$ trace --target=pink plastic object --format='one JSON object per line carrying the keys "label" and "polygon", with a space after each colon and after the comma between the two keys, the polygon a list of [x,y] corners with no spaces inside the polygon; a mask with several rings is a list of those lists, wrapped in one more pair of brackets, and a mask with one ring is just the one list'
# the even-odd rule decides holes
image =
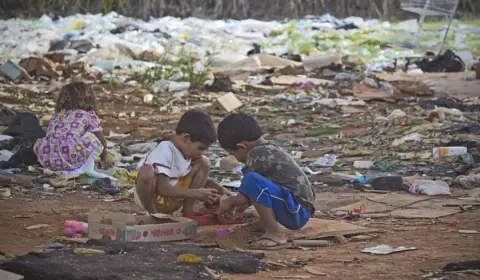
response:
{"label": "pink plastic object", "polygon": [[88,234],[88,223],[76,221],[74,220],[66,220],[64,223],[64,235],[68,237],[73,237],[78,235],[85,236]]}
{"label": "pink plastic object", "polygon": [[231,234],[232,232],[232,230],[228,228],[226,229],[219,230],[216,234],[217,239],[218,238],[225,237]]}

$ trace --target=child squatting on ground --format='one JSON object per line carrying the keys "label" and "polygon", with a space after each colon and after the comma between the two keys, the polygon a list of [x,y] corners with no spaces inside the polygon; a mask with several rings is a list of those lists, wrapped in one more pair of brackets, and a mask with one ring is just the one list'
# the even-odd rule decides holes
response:
{"label": "child squatting on ground", "polygon": [[56,103],[55,113],[50,122],[46,132],[46,137],[38,140],[34,146],[34,151],[38,158],[39,163],[47,170],[58,174],[66,178],[72,178],[94,170],[95,160],[99,157],[104,161],[107,154],[106,149],[106,142],[100,125],[100,121],[96,113],[97,109],[97,104],[95,95],[90,86],[82,82],[75,82],[65,86],[61,89],[58,97]]}
{"label": "child squatting on ground", "polygon": [[168,141],[162,141],[140,162],[134,197],[137,204],[150,213],[159,213],[170,214],[182,208],[183,217],[192,217],[194,213],[194,205],[196,200],[201,200],[211,204],[217,203],[221,195],[231,195],[228,191],[213,180],[209,179],[210,161],[202,153],[212,144],[216,141],[216,132],[212,121],[209,115],[201,111],[192,110],[185,113],[181,118],[176,128],[176,134]]}
{"label": "child squatting on ground", "polygon": [[238,190],[239,194],[221,201],[219,208],[220,213],[229,213],[236,207],[252,203],[261,218],[258,226],[265,231],[264,235],[252,244],[253,249],[278,249],[286,246],[287,240],[280,230],[278,223],[291,230],[296,230],[301,228],[307,223],[314,211],[315,195],[312,187],[307,177],[292,157],[285,151],[274,144],[262,138],[262,131],[254,118],[245,114],[232,114],[225,118],[218,126],[218,140],[221,146],[240,162],[245,163],[242,182]]}

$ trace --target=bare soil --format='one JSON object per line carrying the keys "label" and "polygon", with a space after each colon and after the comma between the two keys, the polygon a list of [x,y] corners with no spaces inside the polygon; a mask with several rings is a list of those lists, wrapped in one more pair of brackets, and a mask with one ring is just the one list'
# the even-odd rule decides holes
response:
{"label": "bare soil", "polygon": [[[266,260],[279,264],[279,270],[262,272],[255,275],[224,275],[224,279],[257,279],[261,277],[269,279],[293,279],[297,276],[311,277],[302,279],[412,279],[420,279],[429,272],[438,270],[448,263],[480,258],[480,234],[460,234],[457,229],[480,229],[479,211],[475,210],[436,220],[405,220],[381,219],[368,221],[364,220],[359,221],[363,226],[380,228],[382,231],[377,239],[364,242],[350,242],[346,244],[306,251],[292,249],[266,252]],[[43,251],[42,244],[51,243],[54,237],[62,234],[64,219],[78,219],[85,220],[87,213],[94,209],[127,212],[135,212],[141,210],[131,201],[105,202],[86,194],[79,193],[32,200],[15,197],[0,202],[1,239],[0,250],[8,256],[25,254],[32,251]],[[416,247],[418,250],[382,256],[375,256],[361,253],[362,249],[380,244],[388,244],[394,246]],[[345,204],[360,198],[359,194],[318,193],[320,203],[328,203],[332,200],[335,205],[346,198]],[[308,263],[308,267],[312,267],[328,276],[319,276],[308,273],[303,267],[291,267],[293,263]],[[25,227],[36,224],[48,224],[50,227],[29,230]],[[456,227],[448,226],[449,222],[458,222]],[[476,279],[471,275],[467,276],[471,278],[447,278],[450,279]],[[463,277],[461,274],[454,277]],[[283,264],[285,260],[289,265]]]}

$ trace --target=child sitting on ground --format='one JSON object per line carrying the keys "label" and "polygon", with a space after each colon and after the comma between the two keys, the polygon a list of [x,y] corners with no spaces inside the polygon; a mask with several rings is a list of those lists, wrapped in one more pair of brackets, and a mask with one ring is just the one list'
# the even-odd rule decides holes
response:
{"label": "child sitting on ground", "polygon": [[38,140],[34,146],[34,151],[38,158],[39,163],[47,170],[68,178],[76,177],[80,175],[94,170],[95,161],[99,156],[103,161],[107,155],[106,148],[106,142],[100,124],[100,120],[96,114],[97,106],[96,98],[94,93],[90,86],[82,82],[75,82],[65,86],[61,89],[56,102],[55,113],[49,124],[46,133],[46,137]]}
{"label": "child sitting on ground", "polygon": [[291,230],[296,230],[301,228],[307,223],[314,211],[315,195],[312,187],[306,175],[292,157],[285,151],[274,144],[262,138],[262,132],[258,124],[253,117],[245,114],[232,114],[224,119],[218,126],[218,138],[220,145],[240,162],[245,163],[242,182],[238,190],[239,194],[221,201],[219,208],[220,213],[228,213],[237,207],[252,203],[260,217],[259,227],[265,231],[264,235],[251,246],[256,249],[277,249],[286,247],[287,240],[280,230],[278,223]]}
{"label": "child sitting on ground", "polygon": [[197,199],[213,204],[218,201],[220,195],[228,195],[229,192],[213,180],[209,179],[210,161],[202,154],[212,144],[216,141],[216,132],[212,121],[209,115],[201,111],[192,110],[185,113],[181,118],[176,128],[176,133],[170,141],[161,141],[139,164],[139,168],[135,191],[135,200],[138,205],[150,213],[172,214],[183,206],[182,212],[184,217],[192,217],[194,213],[194,204]]}

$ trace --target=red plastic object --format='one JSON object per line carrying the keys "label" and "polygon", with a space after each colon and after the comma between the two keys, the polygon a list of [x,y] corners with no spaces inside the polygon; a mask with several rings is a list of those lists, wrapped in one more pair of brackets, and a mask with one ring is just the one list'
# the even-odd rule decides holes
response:
{"label": "red plastic object", "polygon": [[447,226],[456,227],[458,223],[456,222],[451,222],[447,224],[449,225]]}

